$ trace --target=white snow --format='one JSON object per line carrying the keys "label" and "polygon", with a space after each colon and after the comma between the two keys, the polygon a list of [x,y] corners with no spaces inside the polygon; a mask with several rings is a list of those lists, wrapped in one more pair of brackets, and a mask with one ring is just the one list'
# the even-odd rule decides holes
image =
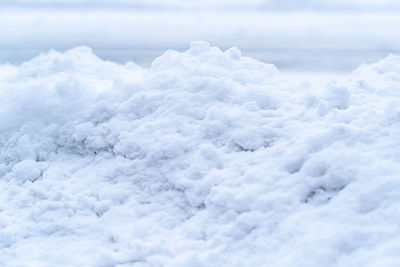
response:
{"label": "white snow", "polygon": [[[374,62],[392,53],[399,53],[400,33],[400,20],[399,11],[392,7],[385,11],[374,8],[362,12],[358,10],[348,11],[332,8],[325,11],[296,9],[296,5],[291,9],[275,10],[258,8],[254,9],[242,8],[235,10],[227,8],[198,8],[203,1],[183,1],[196,7],[190,10],[150,8],[116,8],[96,6],[99,1],[91,1],[97,8],[59,7],[19,7],[0,7],[0,62],[20,63],[50,49],[64,51],[83,44],[92,47],[94,52],[101,58],[125,63],[130,60],[146,66],[156,57],[160,56],[166,49],[185,51],[188,42],[199,39],[206,40],[219,47],[226,49],[232,46],[238,46],[245,56],[250,56],[274,64],[284,71],[294,71],[350,72],[360,64]],[[113,7],[117,5],[115,1],[111,1]],[[148,0],[145,3],[155,3]],[[240,0],[241,4],[248,2]],[[229,0],[229,6],[234,5]],[[394,1],[400,6],[400,1]]]}
{"label": "white snow", "polygon": [[324,86],[295,82],[280,74],[275,67],[241,55],[239,49],[232,48],[224,52],[203,42],[192,42],[189,50],[181,53],[170,50],[152,62],[150,69],[130,63],[122,65],[100,60],[86,47],[75,48],[64,53],[52,51],[19,65],[0,65],[0,262],[8,266],[332,266],[397,266],[400,261],[400,179],[400,140],[400,56],[391,56],[376,63],[359,67],[346,82],[333,81]]}

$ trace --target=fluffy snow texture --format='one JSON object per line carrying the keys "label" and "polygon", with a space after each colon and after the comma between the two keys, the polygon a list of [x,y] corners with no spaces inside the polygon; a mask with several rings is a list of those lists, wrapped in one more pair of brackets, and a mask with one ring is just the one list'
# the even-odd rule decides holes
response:
{"label": "fluffy snow texture", "polygon": [[194,42],[186,52],[169,51],[155,60],[147,70],[134,64],[120,65],[100,60],[86,47],[75,48],[65,53],[49,52],[19,66],[1,65],[0,71],[0,262],[6,266],[316,266],[400,266],[400,235],[400,57],[391,56],[375,64],[359,67],[347,83],[332,82],[324,88],[314,88],[304,83],[298,86],[282,79],[274,66],[243,57],[236,47],[224,52],[203,42]]}

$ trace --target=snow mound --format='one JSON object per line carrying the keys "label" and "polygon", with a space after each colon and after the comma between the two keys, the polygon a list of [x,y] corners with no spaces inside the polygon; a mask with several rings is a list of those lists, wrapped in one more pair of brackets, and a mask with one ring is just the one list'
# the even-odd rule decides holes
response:
{"label": "snow mound", "polygon": [[400,119],[400,57],[391,56],[375,64],[362,66],[354,72],[350,80],[342,84],[333,81],[324,88],[297,86],[282,79],[274,66],[242,56],[238,48],[223,51],[204,42],[193,42],[186,52],[167,51],[146,70],[132,63],[120,65],[100,60],[85,46],[62,53],[53,51],[17,66],[6,65],[0,67],[0,261],[10,266],[332,266],[395,266],[399,261],[400,182],[398,178]]}

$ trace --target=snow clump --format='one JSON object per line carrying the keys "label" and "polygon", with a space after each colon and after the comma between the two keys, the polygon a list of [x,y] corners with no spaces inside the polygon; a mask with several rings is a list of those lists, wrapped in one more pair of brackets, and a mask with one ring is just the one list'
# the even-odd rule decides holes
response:
{"label": "snow clump", "polygon": [[397,266],[399,260],[400,181],[398,171],[400,167],[400,92],[400,57],[391,56],[375,64],[360,66],[346,83],[331,82],[324,88],[308,88],[296,86],[282,78],[275,67],[241,55],[237,47],[223,51],[204,42],[193,42],[186,52],[169,51],[153,61],[151,68],[142,68],[132,63],[121,65],[99,59],[86,47],[75,48],[64,53],[50,51],[18,66],[0,65],[0,261],[9,266],[179,266]]}

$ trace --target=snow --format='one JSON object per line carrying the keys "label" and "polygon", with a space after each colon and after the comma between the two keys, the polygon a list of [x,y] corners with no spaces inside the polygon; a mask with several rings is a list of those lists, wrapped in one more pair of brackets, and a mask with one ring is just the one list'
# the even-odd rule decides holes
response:
{"label": "snow", "polygon": [[131,62],[123,65],[101,60],[88,47],[78,47],[63,53],[50,51],[20,65],[0,64],[0,262],[10,266],[397,266],[399,261],[400,182],[397,171],[400,167],[399,146],[400,57],[392,55],[374,64],[359,66],[346,81],[332,81],[323,86],[292,81],[273,66],[241,55],[240,49],[234,48],[223,51],[204,42],[192,42],[187,52],[167,51],[146,69]]}
{"label": "snow", "polygon": [[[384,11],[374,8],[362,12],[358,10],[348,11],[338,10],[334,8],[325,11],[296,9],[255,9],[241,8],[237,10],[210,8],[202,9],[197,7],[201,2],[196,1],[196,9],[182,10],[173,8],[165,10],[157,8],[112,8],[101,6],[95,8],[61,7],[27,7],[23,6],[13,7],[0,7],[0,63],[8,62],[18,64],[50,49],[64,51],[83,44],[91,47],[100,58],[124,63],[130,60],[142,65],[149,66],[152,61],[166,50],[171,48],[178,51],[184,51],[190,41],[199,39],[206,40],[224,49],[237,45],[242,51],[244,56],[249,56],[275,65],[283,71],[318,72],[350,72],[362,63],[372,63],[392,53],[399,53],[400,33],[400,15],[394,8]],[[116,6],[114,0],[112,6]]]}

